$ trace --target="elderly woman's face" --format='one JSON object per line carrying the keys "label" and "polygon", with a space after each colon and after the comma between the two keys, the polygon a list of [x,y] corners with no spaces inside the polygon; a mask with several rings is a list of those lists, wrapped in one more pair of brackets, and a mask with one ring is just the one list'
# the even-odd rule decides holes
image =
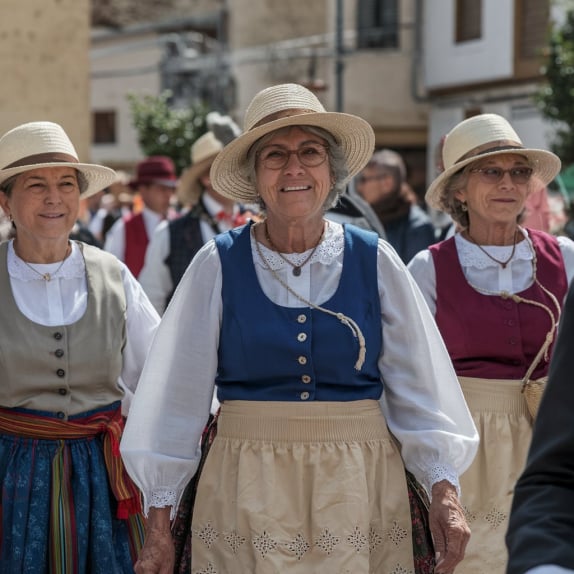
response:
{"label": "elderly woman's face", "polygon": [[325,141],[318,136],[295,127],[274,135],[258,153],[256,163],[257,190],[264,202],[268,216],[297,217],[307,217],[323,214],[323,207],[332,185],[329,162]]}
{"label": "elderly woman's face", "polygon": [[505,154],[489,158],[473,165],[470,171],[466,188],[457,192],[455,197],[467,205],[470,224],[515,223],[524,206],[527,197],[530,192],[531,170],[526,158],[517,154]]}
{"label": "elderly woman's face", "polygon": [[25,234],[38,239],[54,239],[68,235],[78,217],[80,192],[76,170],[69,167],[50,167],[31,170],[18,175],[9,197],[4,193],[0,193],[0,200],[2,207],[7,214],[11,216],[16,226],[18,235]]}

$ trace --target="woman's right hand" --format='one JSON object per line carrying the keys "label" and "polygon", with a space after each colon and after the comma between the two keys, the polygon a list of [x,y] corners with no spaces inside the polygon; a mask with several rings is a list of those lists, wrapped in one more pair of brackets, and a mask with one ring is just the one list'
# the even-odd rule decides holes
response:
{"label": "woman's right hand", "polygon": [[170,507],[165,508],[151,508],[147,519],[145,541],[134,568],[136,574],[173,574],[175,562],[175,550],[170,527]]}

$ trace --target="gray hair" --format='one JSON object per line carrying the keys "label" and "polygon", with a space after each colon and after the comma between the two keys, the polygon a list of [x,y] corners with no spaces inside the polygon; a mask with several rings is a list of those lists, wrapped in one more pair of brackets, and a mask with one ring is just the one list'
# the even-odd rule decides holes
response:
{"label": "gray hair", "polygon": [[[248,151],[244,170],[244,174],[256,188],[256,162],[257,154],[268,142],[272,137],[278,134],[286,133],[294,127],[297,127],[303,131],[317,136],[323,139],[327,144],[327,150],[331,177],[333,182],[333,186],[327,196],[323,206],[325,211],[336,205],[341,194],[345,191],[348,172],[346,164],[346,158],[340,145],[331,133],[319,127],[313,126],[300,125],[298,126],[288,126],[269,133],[262,137],[254,143]],[[260,209],[264,210],[265,206],[261,198],[259,198]]]}

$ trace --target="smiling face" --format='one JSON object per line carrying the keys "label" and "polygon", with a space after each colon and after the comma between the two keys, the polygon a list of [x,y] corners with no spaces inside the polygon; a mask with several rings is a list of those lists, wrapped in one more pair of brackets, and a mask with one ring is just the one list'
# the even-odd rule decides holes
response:
{"label": "smiling face", "polygon": [[67,242],[69,233],[75,223],[78,216],[80,191],[76,169],[68,167],[50,167],[31,170],[18,175],[9,194],[0,191],[0,205],[6,213],[11,216],[16,226],[18,243],[25,243],[63,241]]}
{"label": "smiling face", "polygon": [[[325,149],[326,143],[322,138],[297,127],[275,133],[258,152],[256,163],[256,172],[257,190],[264,202],[268,217],[284,219],[284,220],[322,218],[325,203],[333,183],[330,171],[329,159]],[[286,159],[284,167],[275,167],[282,163],[281,158]]]}
{"label": "smiling face", "polygon": [[472,227],[499,225],[515,225],[519,215],[523,210],[526,199],[530,192],[532,180],[524,181],[519,177],[511,177],[510,173],[506,171],[497,183],[488,182],[489,170],[491,177],[496,170],[510,170],[518,168],[516,173],[524,172],[524,168],[530,168],[526,158],[518,154],[502,154],[473,164],[469,172],[466,188],[456,192],[456,198],[467,205],[469,221]]}

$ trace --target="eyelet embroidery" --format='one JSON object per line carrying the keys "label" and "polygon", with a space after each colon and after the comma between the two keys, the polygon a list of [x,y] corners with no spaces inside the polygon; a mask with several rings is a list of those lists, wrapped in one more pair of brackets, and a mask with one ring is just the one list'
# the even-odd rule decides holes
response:
{"label": "eyelet embroidery", "polygon": [[310,548],[310,545],[300,532],[296,537],[290,542],[286,545],[287,549],[295,555],[299,561]]}
{"label": "eyelet embroidery", "polygon": [[237,531],[234,530],[224,535],[224,539],[231,548],[233,553],[236,554],[240,547],[246,542],[246,538],[239,535]]}
{"label": "eyelet embroidery", "polygon": [[507,515],[499,510],[498,508],[494,507],[486,514],[485,519],[493,528],[497,528],[506,521]]}
{"label": "eyelet embroidery", "polygon": [[340,537],[336,536],[327,528],[325,528],[320,536],[315,541],[316,546],[327,554],[330,555],[338,544],[340,543]]}
{"label": "eyelet embroidery", "polygon": [[383,543],[383,537],[371,527],[370,531],[369,532],[369,552],[372,554],[379,545]]}
{"label": "eyelet embroidery", "polygon": [[346,539],[347,544],[353,547],[358,554],[367,544],[367,538],[360,530],[358,526],[356,526],[352,533],[347,536]]}
{"label": "eyelet embroidery", "polygon": [[261,535],[255,536],[253,538],[253,545],[259,553],[264,560],[267,554],[276,549],[278,543],[272,539],[266,531],[263,531]]}
{"label": "eyelet embroidery", "polygon": [[394,520],[393,526],[387,533],[387,538],[397,546],[398,546],[407,538],[408,532],[403,528]]}
{"label": "eyelet embroidery", "polygon": [[203,541],[208,548],[211,548],[211,545],[216,541],[219,536],[218,532],[214,529],[210,523],[208,523],[200,530],[198,530],[196,534],[199,539]]}
{"label": "eyelet embroidery", "polygon": [[209,563],[206,567],[200,570],[196,570],[195,569],[194,574],[219,574],[213,565],[214,564]]}

